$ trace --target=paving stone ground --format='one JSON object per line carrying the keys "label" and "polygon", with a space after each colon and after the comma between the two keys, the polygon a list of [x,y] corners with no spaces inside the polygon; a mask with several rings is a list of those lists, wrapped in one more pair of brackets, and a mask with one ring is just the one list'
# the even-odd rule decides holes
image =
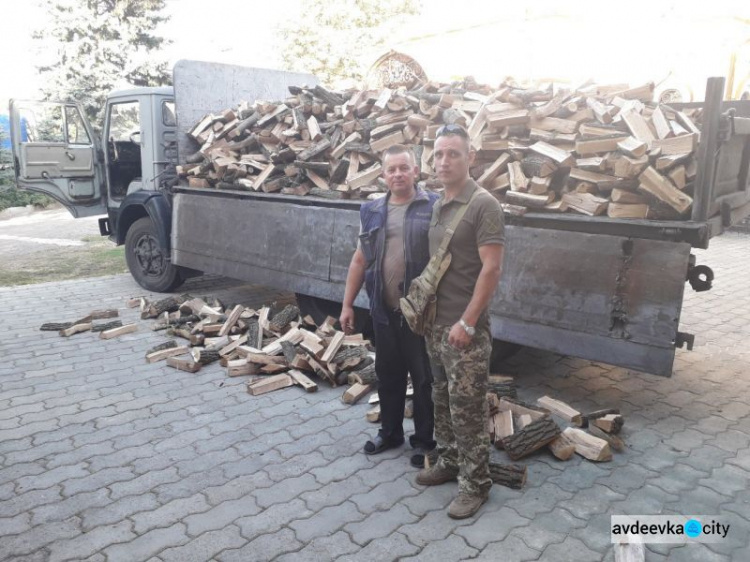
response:
{"label": "paving stone ground", "polygon": [[[750,549],[750,395],[748,391],[750,319],[750,236],[731,232],[712,241],[710,250],[694,252],[716,272],[713,291],[697,294],[687,286],[681,329],[697,335],[693,352],[678,350],[673,378],[663,378],[536,350],[524,350],[506,363],[504,371],[517,377],[524,400],[550,393],[580,409],[619,406],[625,416],[627,450],[608,463],[593,464],[577,457],[564,464],[542,452],[528,459],[528,485],[520,491],[496,487],[477,518],[465,521],[449,520],[444,511],[456,491],[453,484],[427,489],[413,483],[416,470],[407,465],[411,450],[402,449],[367,458],[359,449],[376,428],[363,420],[367,405],[344,406],[339,400],[342,390],[322,387],[315,395],[292,388],[253,398],[246,393],[241,379],[229,379],[218,365],[193,375],[143,361],[144,350],[166,339],[141,322],[138,332],[105,342],[88,333],[66,339],[38,330],[40,323],[81,317],[92,309],[119,308],[124,321],[138,321],[136,311],[124,308],[125,299],[144,293],[128,275],[4,289],[0,292],[0,560],[56,561],[353,560],[614,560],[608,532],[611,514],[713,514],[732,521],[732,540],[710,545],[649,545],[647,560],[748,560]],[[273,290],[215,278],[191,280],[180,290],[251,305],[292,299]]]}

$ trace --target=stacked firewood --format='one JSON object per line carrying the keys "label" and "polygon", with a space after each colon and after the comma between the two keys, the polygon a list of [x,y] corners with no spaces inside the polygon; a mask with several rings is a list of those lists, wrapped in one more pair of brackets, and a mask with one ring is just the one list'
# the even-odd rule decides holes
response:
{"label": "stacked firewood", "polygon": [[382,152],[396,143],[411,145],[421,165],[423,186],[439,190],[433,171],[433,150],[437,130],[444,124],[459,124],[467,129],[477,153],[471,176],[503,202],[508,213],[543,212],[567,212],[623,218],[681,219],[689,216],[696,170],[695,151],[698,144],[700,109],[679,110],[652,102],[654,83],[638,87],[585,85],[572,90],[522,89],[506,83],[495,89],[468,78],[451,84],[427,83],[415,90],[399,89],[330,91],[322,87],[290,87],[290,98],[277,102],[258,101],[204,117],[188,133],[201,148],[177,169],[190,187],[253,191],[334,198],[375,198],[386,189],[380,176]]}
{"label": "stacked firewood", "polygon": [[[487,431],[496,448],[504,450],[513,462],[545,447],[559,460],[568,460],[576,453],[591,461],[603,462],[612,460],[612,449],[623,452],[625,445],[617,435],[625,422],[617,409],[598,410],[584,415],[565,403],[548,396],[540,397],[534,406],[517,400],[515,396],[504,395],[497,392],[488,392],[487,399],[489,414]],[[569,423],[569,427],[562,430],[552,415]]]}

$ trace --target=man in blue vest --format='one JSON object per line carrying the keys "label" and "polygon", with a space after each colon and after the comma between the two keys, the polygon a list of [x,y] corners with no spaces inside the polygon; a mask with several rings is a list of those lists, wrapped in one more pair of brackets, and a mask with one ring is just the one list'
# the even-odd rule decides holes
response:
{"label": "man in blue vest", "polygon": [[412,456],[411,463],[419,467],[424,466],[424,454],[435,448],[431,373],[424,339],[411,332],[399,309],[399,299],[404,296],[412,280],[420,274],[429,261],[429,232],[432,207],[438,196],[417,187],[415,183],[419,173],[413,153],[406,146],[396,145],[387,149],[383,156],[383,175],[389,191],[385,197],[363,204],[360,210],[361,226],[360,240],[349,267],[340,321],[345,333],[351,333],[354,325],[353,303],[364,282],[368,294],[377,350],[375,365],[381,409],[381,428],[377,436],[365,443],[364,453],[373,455],[404,444],[403,422],[408,373],[412,377],[415,433],[410,438],[411,446],[421,451]]}

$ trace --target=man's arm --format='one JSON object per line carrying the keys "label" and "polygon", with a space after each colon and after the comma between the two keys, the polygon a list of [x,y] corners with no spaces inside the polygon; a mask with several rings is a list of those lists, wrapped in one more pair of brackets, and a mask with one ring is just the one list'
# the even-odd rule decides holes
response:
{"label": "man's arm", "polygon": [[[500,244],[486,244],[478,248],[479,255],[482,263],[482,267],[475,286],[472,297],[462,317],[465,323],[470,326],[475,326],[481,313],[489,304],[501,277],[504,246]],[[460,349],[469,345],[471,339],[460,324],[456,322],[449,333],[449,344]]]}
{"label": "man's arm", "polygon": [[354,300],[361,289],[364,282],[366,266],[366,259],[361,249],[357,248],[351,260],[347,275],[344,298],[342,305],[342,311],[339,320],[342,328],[346,334],[352,333],[354,328],[354,320],[355,316],[353,306]]}

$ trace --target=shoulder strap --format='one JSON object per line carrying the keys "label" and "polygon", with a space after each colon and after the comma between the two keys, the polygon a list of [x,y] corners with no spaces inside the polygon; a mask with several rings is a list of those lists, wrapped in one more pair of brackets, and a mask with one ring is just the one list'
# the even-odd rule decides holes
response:
{"label": "shoulder strap", "polygon": [[441,261],[455,232],[455,231],[466,212],[471,203],[479,192],[478,187],[472,195],[469,201],[458,209],[453,219],[447,228],[436,255],[439,256],[438,261]]}

